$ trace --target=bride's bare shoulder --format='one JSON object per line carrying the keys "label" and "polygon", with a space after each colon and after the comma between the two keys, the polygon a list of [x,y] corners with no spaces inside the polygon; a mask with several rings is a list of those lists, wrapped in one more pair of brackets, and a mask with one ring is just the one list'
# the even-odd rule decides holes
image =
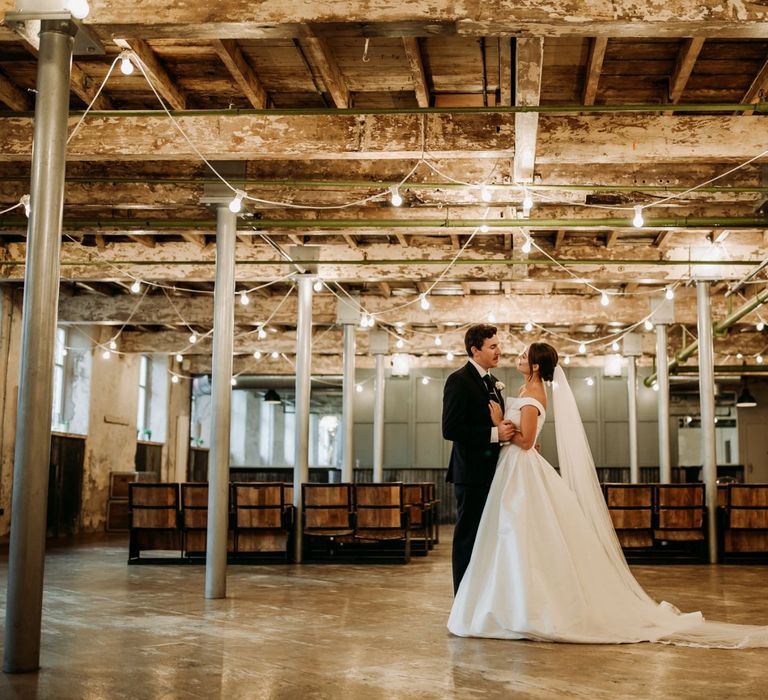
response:
{"label": "bride's bare shoulder", "polygon": [[546,410],[547,402],[546,393],[543,387],[523,387],[519,394],[519,398],[531,398],[537,400]]}

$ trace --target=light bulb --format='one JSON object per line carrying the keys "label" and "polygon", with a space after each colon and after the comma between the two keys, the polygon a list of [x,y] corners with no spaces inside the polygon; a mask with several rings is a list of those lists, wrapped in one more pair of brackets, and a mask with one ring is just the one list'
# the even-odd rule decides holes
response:
{"label": "light bulb", "polygon": [[492,197],[491,191],[486,185],[482,185],[480,194],[482,202],[490,202]]}
{"label": "light bulb", "polygon": [[138,294],[141,290],[141,282],[138,280],[134,280],[130,288],[130,291],[134,294]]}
{"label": "light bulb", "polygon": [[434,342],[436,346],[440,346],[442,343],[441,337],[438,335],[439,336],[435,336]]}
{"label": "light bulb", "polygon": [[430,307],[430,303],[425,294],[422,294],[420,300],[420,306],[422,310],[428,310]]}
{"label": "light bulb", "polygon": [[396,346],[398,349],[402,349],[403,348],[405,344],[403,339],[402,338],[398,338],[398,339],[396,342]]}
{"label": "light bulb", "polygon": [[239,213],[242,208],[242,202],[244,198],[246,193],[244,191],[236,189],[234,198],[232,200],[229,204],[229,210],[233,213]]}
{"label": "light bulb", "polygon": [[355,389],[357,393],[362,393],[363,389],[363,386],[360,384],[356,384],[356,385]]}
{"label": "light bulb", "polygon": [[652,387],[653,391],[658,392],[659,390],[659,386],[657,382],[652,383]]}
{"label": "light bulb", "polygon": [[102,358],[105,359],[105,360],[110,358],[111,354],[111,352],[107,349],[105,349],[102,353]]}
{"label": "light bulb", "polygon": [[313,286],[313,290],[317,293],[319,293],[323,291],[323,286],[324,288],[323,281],[319,279],[314,282]]}
{"label": "light bulb", "polygon": [[496,319],[495,314],[491,312],[488,316],[488,321],[490,324],[494,324],[496,323]]}
{"label": "light bulb", "polygon": [[756,362],[759,364],[762,364],[763,362],[763,356],[760,354],[758,354],[756,358]]}
{"label": "light bulb", "polygon": [[68,355],[68,351],[66,347],[64,347],[61,352],[62,356],[66,357]]}
{"label": "light bulb", "polygon": [[23,207],[25,212],[25,216],[29,219],[31,207],[31,199],[29,194],[26,194],[21,197],[19,201]]}
{"label": "light bulb", "polygon": [[258,350],[253,352],[253,357],[257,360],[261,359],[262,355],[261,351]]}
{"label": "light bulb", "polygon": [[360,318],[360,320],[359,324],[361,328],[366,328],[368,327],[369,317],[367,314],[362,314]]}
{"label": "light bulb", "polygon": [[587,377],[585,380],[588,386],[592,386],[594,385],[594,381],[593,377]]}
{"label": "light bulb", "polygon": [[736,355],[736,359],[740,360],[743,359],[743,354],[740,352],[739,351]]}
{"label": "light bulb", "polygon": [[176,362],[181,363],[183,360],[183,356],[181,353],[177,353],[175,356],[175,358]]}
{"label": "light bulb", "polygon": [[449,351],[446,356],[446,358],[449,362],[454,360],[454,353],[450,351]]}
{"label": "light bulb", "polygon": [[134,71],[134,67],[129,55],[124,53],[121,57],[121,62],[120,69],[123,74],[127,76],[132,74]]}
{"label": "light bulb", "polygon": [[236,386],[237,385],[237,381],[236,377],[232,377],[231,380],[231,384],[232,386]]}
{"label": "light bulb", "polygon": [[240,304],[244,306],[248,305],[250,301],[248,294],[246,292],[242,292],[240,296]]}
{"label": "light bulb", "polygon": [[532,331],[534,327],[532,322],[530,321],[529,321],[525,324],[524,328],[526,332],[530,332]]}
{"label": "light bulb", "polygon": [[390,201],[393,206],[398,207],[402,205],[403,201],[402,197],[399,192],[397,186],[391,186],[390,189]]}
{"label": "light bulb", "polygon": [[565,355],[564,362],[567,365],[569,365],[571,361],[570,356]]}
{"label": "light bulb", "polygon": [[644,221],[642,213],[642,205],[634,205],[634,216],[632,222],[634,227],[638,228],[642,228],[644,224]]}
{"label": "light bulb", "polygon": [[758,332],[762,332],[764,330],[765,326],[765,322],[761,320],[756,324],[756,329]]}
{"label": "light bulb", "polygon": [[610,301],[609,297],[607,293],[603,291],[601,295],[601,299],[600,302],[602,306],[608,306],[610,302]]}
{"label": "light bulb", "polygon": [[488,233],[489,229],[489,226],[486,224],[482,224],[480,227],[480,231],[483,233]]}
{"label": "light bulb", "polygon": [[587,350],[585,343],[581,342],[578,348],[578,352],[581,354],[585,354]]}
{"label": "light bulb", "polygon": [[425,376],[421,379],[423,385],[428,385],[429,383],[429,378]]}
{"label": "light bulb", "polygon": [[195,332],[191,333],[188,339],[188,340],[190,344],[194,344],[196,343],[198,339],[198,338]]}
{"label": "light bulb", "polygon": [[114,339],[109,342],[109,349],[114,351],[115,350],[117,349],[117,344],[115,340]]}
{"label": "light bulb", "polygon": [[531,253],[530,252],[532,248],[532,243],[530,237],[526,236],[525,240],[521,247],[521,251],[525,254]]}
{"label": "light bulb", "polygon": [[89,3],[85,0],[67,0],[65,6],[75,18],[81,20],[87,17],[90,11]]}
{"label": "light bulb", "polygon": [[263,327],[259,327],[257,333],[257,337],[262,340],[266,338],[267,334]]}
{"label": "light bulb", "polygon": [[173,374],[171,379],[172,383],[176,384],[179,383],[179,379],[178,375],[174,374]]}
{"label": "light bulb", "polygon": [[273,359],[277,359],[279,358],[279,354],[277,351],[273,351],[271,354],[271,358]]}
{"label": "light bulb", "polygon": [[650,331],[653,330],[653,324],[650,319],[646,319],[644,322],[644,327],[646,331]]}
{"label": "light bulb", "polygon": [[611,348],[614,352],[618,352],[620,348],[619,349],[619,344],[617,341],[613,341],[611,347]]}
{"label": "light bulb", "polygon": [[529,191],[525,187],[523,190],[523,198],[522,205],[523,209],[529,211],[533,206],[533,199]]}
{"label": "light bulb", "polygon": [[665,291],[665,299],[670,300],[674,299],[674,289],[671,287],[667,287]]}

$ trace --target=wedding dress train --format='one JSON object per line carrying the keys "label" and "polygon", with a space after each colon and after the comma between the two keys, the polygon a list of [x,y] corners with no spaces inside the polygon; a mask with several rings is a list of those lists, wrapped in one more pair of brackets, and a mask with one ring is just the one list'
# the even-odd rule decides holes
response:
{"label": "wedding dress train", "polygon": [[[454,635],[492,638],[585,643],[625,643],[647,641],[697,646],[730,648],[768,646],[768,628],[706,621],[700,612],[683,614],[667,602],[657,603],[648,596],[633,577],[625,561],[600,490],[589,449],[575,403],[562,371],[557,367],[553,394],[561,476],[535,449],[524,450],[514,445],[503,446],[477,535],[471,561],[458,590],[447,626]],[[539,410],[537,436],[546,418],[543,406],[533,398],[508,398],[505,416],[519,426],[522,406],[531,405]]]}

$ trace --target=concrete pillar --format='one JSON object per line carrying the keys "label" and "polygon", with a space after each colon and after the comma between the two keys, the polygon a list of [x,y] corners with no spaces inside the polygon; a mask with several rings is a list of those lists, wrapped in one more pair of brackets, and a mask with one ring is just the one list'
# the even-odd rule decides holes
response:
{"label": "concrete pillar", "polygon": [[710,285],[709,281],[696,281],[697,290],[699,374],[699,385],[702,447],[702,475],[706,490],[708,517],[709,563],[717,563],[717,468],[716,455],[714,357],[711,312]]}
{"label": "concrete pillar", "polygon": [[76,26],[70,20],[43,20],[41,24],[31,174],[31,207],[28,229],[23,309],[20,381],[17,408],[18,421],[16,433],[3,669],[9,673],[36,671],[39,666],[48,482],[53,381],[53,362],[59,286],[59,260],[64,189],[70,73]]}
{"label": "concrete pillar", "polygon": [[309,274],[297,275],[298,291],[297,318],[295,414],[294,483],[294,504],[296,508],[296,531],[294,539],[295,549],[294,554],[296,563],[302,562],[302,496],[301,485],[309,480],[309,420],[311,381],[312,316],[313,283],[315,278]]}
{"label": "concrete pillar", "polygon": [[226,576],[230,445],[232,357],[234,322],[236,214],[230,211],[227,205],[218,205],[217,210],[216,258],[216,273],[214,295],[214,325],[211,379],[212,415],[213,414],[208,475],[208,519],[206,553],[205,598],[210,599],[224,598],[226,594]]}
{"label": "concrete pillar", "polygon": [[630,483],[639,483],[638,437],[637,402],[637,361],[635,356],[629,356],[627,360],[628,373],[627,384],[628,406],[629,453]]}
{"label": "concrete pillar", "polygon": [[658,323],[655,327],[656,333],[656,362],[658,393],[658,424],[659,446],[659,465],[660,483],[671,483],[670,415],[669,400],[669,379],[667,349],[667,325]]}
{"label": "concrete pillar", "polygon": [[342,452],[342,472],[341,476],[342,482],[353,482],[354,455],[354,444],[353,437],[354,415],[355,369],[355,355],[356,347],[355,338],[356,326],[352,324],[344,324],[343,385],[342,422],[343,447]]}

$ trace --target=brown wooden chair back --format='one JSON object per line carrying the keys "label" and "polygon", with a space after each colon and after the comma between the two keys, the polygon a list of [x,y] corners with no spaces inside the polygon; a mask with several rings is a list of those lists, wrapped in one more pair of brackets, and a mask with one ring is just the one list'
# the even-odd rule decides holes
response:
{"label": "brown wooden chair back", "polygon": [[696,529],[702,528],[704,524],[706,495],[704,484],[659,484],[656,490],[658,521],[658,528],[675,530]]}
{"label": "brown wooden chair back", "polygon": [[128,486],[130,521],[131,528],[155,529],[176,529],[178,521],[179,495],[178,484],[132,482]]}
{"label": "brown wooden chair back", "polygon": [[357,521],[357,530],[370,529],[397,529],[402,528],[402,517],[404,502],[402,482],[395,483],[355,484],[355,509]]}
{"label": "brown wooden chair back", "polygon": [[195,483],[181,483],[181,503],[182,527],[185,529],[207,529],[208,495],[208,484],[197,482]]}
{"label": "brown wooden chair back", "polygon": [[649,484],[604,484],[603,488],[611,517],[615,529],[651,529],[653,522],[653,486]]}
{"label": "brown wooden chair back", "polygon": [[232,484],[232,499],[234,508],[236,528],[265,529],[281,528],[283,524],[284,502],[284,485],[280,482],[245,482]]}
{"label": "brown wooden chair back", "polygon": [[302,507],[304,528],[304,532],[336,530],[351,530],[353,526],[353,516],[352,485],[347,483],[337,484],[316,484],[304,483],[302,487]]}
{"label": "brown wooden chair back", "polygon": [[728,514],[729,526],[734,529],[768,529],[768,484],[729,484],[728,489]]}

